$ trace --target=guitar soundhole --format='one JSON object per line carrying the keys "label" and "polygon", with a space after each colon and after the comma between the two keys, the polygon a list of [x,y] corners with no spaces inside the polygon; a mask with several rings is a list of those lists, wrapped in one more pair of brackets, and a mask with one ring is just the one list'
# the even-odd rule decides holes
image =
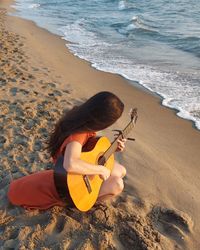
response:
{"label": "guitar soundhole", "polygon": [[98,165],[104,165],[106,162],[106,160],[104,156],[100,156],[98,160]]}

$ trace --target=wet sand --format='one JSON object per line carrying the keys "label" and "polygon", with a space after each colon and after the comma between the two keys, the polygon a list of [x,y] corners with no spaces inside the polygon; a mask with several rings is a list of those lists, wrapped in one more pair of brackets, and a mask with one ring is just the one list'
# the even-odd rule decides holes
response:
{"label": "wet sand", "polygon": [[[13,248],[20,249],[145,249],[199,249],[200,197],[199,167],[200,163],[200,132],[195,129],[190,122],[177,117],[173,111],[160,105],[161,101],[158,97],[131,85],[123,78],[117,75],[101,72],[90,67],[90,64],[72,55],[66,48],[65,41],[43,29],[39,28],[32,22],[6,15],[8,1],[0,1],[0,110],[0,194],[1,198],[0,207],[0,248],[5,249]],[[137,124],[129,136],[136,138],[136,142],[127,142],[126,149],[123,153],[115,155],[118,159],[127,169],[128,174],[125,180],[125,190],[119,197],[105,204],[96,206],[87,213],[81,213],[74,209],[56,207],[44,212],[33,211],[29,212],[21,208],[13,206],[8,202],[6,194],[11,180],[40,170],[52,168],[50,156],[44,149],[46,140],[57,119],[65,112],[94,94],[103,90],[112,91],[122,99],[126,107],[124,114],[117,123],[103,133],[113,140],[112,128],[122,129],[129,121],[128,111],[133,107],[137,107],[139,116]]]}

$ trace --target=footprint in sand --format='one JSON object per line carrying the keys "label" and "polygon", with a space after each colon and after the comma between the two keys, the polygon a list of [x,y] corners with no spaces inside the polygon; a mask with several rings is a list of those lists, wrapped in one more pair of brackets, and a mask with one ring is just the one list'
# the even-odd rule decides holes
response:
{"label": "footprint in sand", "polygon": [[47,83],[47,86],[52,88],[56,88],[56,84],[49,82],[51,83]]}
{"label": "footprint in sand", "polygon": [[50,93],[48,93],[48,96],[53,97],[58,96],[62,96],[62,93],[60,91],[56,90],[54,92]]}
{"label": "footprint in sand", "polygon": [[20,145],[25,146],[23,147],[28,147],[28,143],[29,139],[27,136],[22,135],[18,135],[18,136],[14,138],[13,143],[13,144]]}
{"label": "footprint in sand", "polygon": [[0,144],[1,146],[5,143],[7,139],[3,136],[0,136]]}
{"label": "footprint in sand", "polygon": [[27,95],[31,92],[30,91],[23,89],[19,89],[19,90],[22,94]]}
{"label": "footprint in sand", "polygon": [[63,230],[65,226],[66,222],[65,218],[63,216],[59,216],[56,218],[56,222],[53,229],[53,232],[57,234],[60,234]]}
{"label": "footprint in sand", "polygon": [[11,240],[7,240],[4,244],[4,245],[2,249],[16,249],[14,248],[18,245],[18,241],[17,240],[9,239]]}
{"label": "footprint in sand", "polygon": [[155,228],[162,234],[170,238],[176,242],[178,244],[183,246],[185,244],[185,240],[186,235],[190,233],[193,223],[189,216],[186,214],[180,211],[176,211],[172,209],[157,206],[152,209],[150,216],[151,219]]}
{"label": "footprint in sand", "polygon": [[36,77],[34,75],[30,74],[28,76],[29,79],[36,79]]}
{"label": "footprint in sand", "polygon": [[10,93],[14,96],[16,96],[17,92],[18,92],[18,88],[14,87],[10,89]]}
{"label": "footprint in sand", "polygon": [[34,151],[41,151],[42,149],[42,145],[43,147],[41,140],[35,140],[33,147]]}

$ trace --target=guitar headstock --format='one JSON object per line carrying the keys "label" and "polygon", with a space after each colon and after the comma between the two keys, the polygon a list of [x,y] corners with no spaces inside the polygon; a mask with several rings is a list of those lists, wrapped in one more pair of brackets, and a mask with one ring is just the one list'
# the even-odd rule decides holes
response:
{"label": "guitar headstock", "polygon": [[[116,142],[116,141],[119,137],[120,135],[122,139],[123,138],[127,138],[126,137],[131,130],[135,125],[138,117],[137,112],[137,108],[133,108],[135,109],[131,109],[129,113],[131,117],[131,121],[128,124],[124,129],[125,130],[117,130],[119,129],[112,130],[117,132],[119,133],[114,135],[116,136],[117,134],[117,137],[114,142]],[[135,141],[135,139],[129,138],[126,139]]]}
{"label": "guitar headstock", "polygon": [[131,121],[134,123],[136,123],[138,116],[137,112],[137,108],[135,108],[133,109],[132,107],[129,113],[131,117]]}

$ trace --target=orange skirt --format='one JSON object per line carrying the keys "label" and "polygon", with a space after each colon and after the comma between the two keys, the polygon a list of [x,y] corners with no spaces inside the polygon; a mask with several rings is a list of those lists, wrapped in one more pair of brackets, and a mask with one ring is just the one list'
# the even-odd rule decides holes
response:
{"label": "orange skirt", "polygon": [[8,198],[11,203],[15,205],[21,206],[27,209],[34,209],[45,210],[50,208],[54,206],[67,206],[60,198],[57,192],[54,182],[53,170],[43,170],[45,171],[38,172],[15,180],[11,182],[8,193]]}

